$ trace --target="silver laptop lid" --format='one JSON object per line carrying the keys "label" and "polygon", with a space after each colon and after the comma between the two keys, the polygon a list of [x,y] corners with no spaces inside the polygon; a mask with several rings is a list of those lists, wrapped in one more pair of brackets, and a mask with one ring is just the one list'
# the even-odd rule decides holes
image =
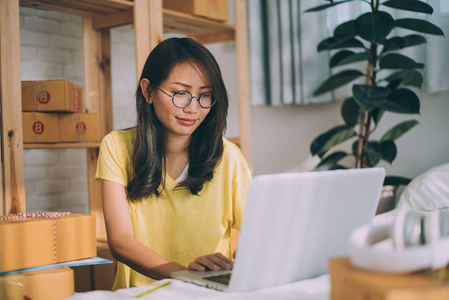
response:
{"label": "silver laptop lid", "polygon": [[380,194],[385,172],[383,168],[372,168],[298,173],[290,173],[256,176],[252,181],[241,230],[236,260],[228,291],[248,291],[292,282],[321,275],[327,272],[327,262],[329,258],[348,254],[347,242],[350,232],[357,227],[371,221],[374,216]]}

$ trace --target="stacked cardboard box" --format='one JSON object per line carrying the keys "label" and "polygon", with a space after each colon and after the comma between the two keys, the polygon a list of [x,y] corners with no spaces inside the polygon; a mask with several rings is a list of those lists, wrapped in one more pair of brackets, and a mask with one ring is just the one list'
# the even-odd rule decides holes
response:
{"label": "stacked cardboard box", "polygon": [[26,269],[92,257],[97,255],[96,242],[96,227],[95,216],[84,214],[75,214],[56,212],[11,215],[0,217],[0,299],[61,299],[71,296],[74,292],[74,271],[69,268],[59,268],[48,270],[30,271]]}
{"label": "stacked cardboard box", "polygon": [[83,113],[83,97],[82,88],[71,82],[64,80],[51,80],[47,81],[22,81],[22,93],[23,129],[24,143],[46,143],[69,142],[90,142],[99,141],[99,127],[98,116],[94,114]]}
{"label": "stacked cardboard box", "polygon": [[219,21],[228,21],[228,0],[169,0],[163,0],[163,8],[181,12],[201,17],[205,17],[211,19]]}
{"label": "stacked cardboard box", "polygon": [[56,300],[68,298],[74,294],[74,274],[73,270],[67,267],[43,270],[0,276],[0,300],[29,299],[36,300]]}
{"label": "stacked cardboard box", "polygon": [[92,257],[96,256],[96,229],[95,216],[86,214],[70,214],[49,219],[28,217],[24,218],[21,217],[8,219],[4,218],[0,219],[0,273],[29,268],[50,264]]}

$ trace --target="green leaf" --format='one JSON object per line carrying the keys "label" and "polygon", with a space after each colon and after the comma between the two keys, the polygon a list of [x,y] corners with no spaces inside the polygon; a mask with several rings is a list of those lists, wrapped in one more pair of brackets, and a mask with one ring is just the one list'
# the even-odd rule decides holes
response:
{"label": "green leaf", "polygon": [[338,65],[339,62],[350,56],[355,54],[355,52],[348,50],[342,50],[333,55],[330,59],[329,63],[329,67],[332,68]]}
{"label": "green leaf", "polygon": [[433,14],[433,8],[429,5],[426,3],[416,0],[390,0],[383,3],[382,4],[382,5],[403,10],[418,12],[429,14]]}
{"label": "green leaf", "polygon": [[337,56],[340,53],[345,51],[341,51],[333,56],[330,61],[330,66],[331,68],[361,61],[368,60],[369,58],[370,53],[369,52],[365,52],[355,53],[351,51],[348,51]]}
{"label": "green leaf", "polygon": [[314,12],[323,10],[328,8],[334,6],[347,2],[355,1],[353,0],[343,0],[345,1],[332,2],[332,3],[320,5],[306,10],[305,12]]}
{"label": "green leaf", "polygon": [[384,186],[389,185],[393,185],[397,186],[402,185],[407,185],[412,181],[410,180],[412,179],[403,177],[397,176],[386,176],[383,184]]}
{"label": "green leaf", "polygon": [[398,19],[394,21],[394,25],[397,27],[403,28],[411,30],[418,32],[430,34],[435,35],[444,36],[444,34],[442,30],[437,26],[427,21],[418,19],[408,18],[404,18],[402,19]]}
{"label": "green leaf", "polygon": [[367,164],[371,167],[375,166],[380,158],[381,159],[384,160],[391,164],[396,157],[397,153],[397,149],[396,145],[393,141],[390,140],[382,142],[373,141],[368,143],[368,147],[364,148],[368,154]]}
{"label": "green leaf", "polygon": [[354,157],[358,157],[357,156],[358,143],[359,139],[356,139],[353,143],[351,148],[352,150],[352,154],[353,152]]}
{"label": "green leaf", "polygon": [[325,158],[318,164],[316,168],[318,168],[322,169],[322,167],[326,167],[326,169],[329,169],[329,167],[335,166],[337,163],[339,161],[348,155],[346,152],[341,151],[337,151],[329,155]]}
{"label": "green leaf", "polygon": [[334,75],[329,78],[314,92],[313,96],[317,96],[327,92],[331,91],[348,83],[355,79],[364,75],[363,73],[358,70],[346,70]]}
{"label": "green leaf", "polygon": [[367,85],[362,85],[354,84],[352,90],[353,95],[355,100],[360,107],[365,111],[372,109],[379,106],[387,97],[390,93],[390,89],[385,87],[378,87]]}
{"label": "green leaf", "polygon": [[412,34],[410,35],[404,36],[403,38],[405,42],[405,44],[403,48],[414,46],[427,43],[426,39],[424,36],[416,34]]}
{"label": "green leaf", "polygon": [[382,137],[380,141],[392,140],[396,140],[397,139],[408,131],[416,125],[418,124],[418,120],[409,120],[401,123],[395,126],[386,132]]}
{"label": "green leaf", "polygon": [[353,97],[346,99],[343,103],[341,109],[341,114],[343,119],[348,127],[352,127],[356,125],[359,121],[359,114],[360,108],[354,99]]}
{"label": "green leaf", "polygon": [[345,37],[354,37],[357,35],[356,30],[355,24],[355,20],[351,20],[338,25],[334,30],[334,36]]}
{"label": "green leaf", "polygon": [[392,91],[393,91],[399,88],[402,82],[402,80],[400,79],[395,79],[397,80],[393,80],[388,83],[387,87]]}
{"label": "green leaf", "polygon": [[317,47],[317,51],[319,52],[327,50],[331,50],[345,48],[364,48],[364,46],[362,42],[354,38],[345,37],[341,38],[335,37],[329,37],[320,42]]}
{"label": "green leaf", "polygon": [[393,37],[389,39],[384,39],[383,41],[379,42],[384,46],[381,52],[382,53],[384,53],[390,51],[401,49],[405,46],[405,42],[403,38],[401,37]]}
{"label": "green leaf", "polygon": [[416,34],[412,34],[402,37],[393,37],[390,39],[385,39],[385,40],[381,42],[384,46],[382,53],[414,46],[427,43],[427,42],[424,36]]}
{"label": "green leaf", "polygon": [[373,43],[377,43],[385,39],[394,27],[394,20],[391,15],[385,12],[381,11],[372,11],[364,14],[360,16],[355,20],[355,24],[357,35],[369,42]]}
{"label": "green leaf", "polygon": [[396,53],[391,53],[382,57],[379,62],[379,67],[382,69],[411,69],[422,68],[425,66],[424,65],[416,62],[412,59],[404,55]]}
{"label": "green leaf", "polygon": [[311,143],[310,150],[312,155],[317,155],[322,158],[326,152],[333,147],[357,135],[355,131],[351,128],[345,125],[341,125],[335,127],[320,135]]}
{"label": "green leaf", "polygon": [[420,88],[421,88],[423,81],[423,77],[421,73],[419,71],[415,70],[404,70],[393,73],[386,78],[384,79],[390,82],[397,80],[401,80],[401,84],[405,86],[414,86]]}
{"label": "green leaf", "polygon": [[379,108],[374,108],[371,113],[371,115],[375,124],[377,125],[382,117],[385,111]]}
{"label": "green leaf", "polygon": [[391,93],[385,101],[381,103],[380,107],[384,110],[397,113],[414,114],[419,114],[420,108],[420,101],[416,94],[412,91],[408,89],[401,88],[396,90]]}

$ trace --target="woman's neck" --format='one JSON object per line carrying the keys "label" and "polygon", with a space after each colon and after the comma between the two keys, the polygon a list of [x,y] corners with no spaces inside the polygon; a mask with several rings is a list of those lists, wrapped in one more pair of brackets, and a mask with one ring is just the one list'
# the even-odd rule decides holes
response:
{"label": "woman's neck", "polygon": [[165,145],[165,160],[165,169],[168,175],[175,181],[180,175],[189,161],[188,148],[190,137],[182,138],[184,137],[174,137],[170,138],[166,138]]}
{"label": "woman's neck", "polygon": [[188,153],[188,149],[190,138],[191,137],[167,137],[165,140],[165,146],[166,156],[172,156],[185,155]]}

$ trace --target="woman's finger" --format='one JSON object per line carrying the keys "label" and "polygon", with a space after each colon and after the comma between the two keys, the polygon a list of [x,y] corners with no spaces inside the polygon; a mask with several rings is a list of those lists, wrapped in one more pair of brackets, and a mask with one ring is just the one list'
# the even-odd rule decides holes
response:
{"label": "woman's finger", "polygon": [[233,262],[226,257],[220,253],[216,253],[214,254],[209,255],[206,257],[214,263],[214,264],[218,266],[222,269],[228,270],[232,268],[233,264]]}

